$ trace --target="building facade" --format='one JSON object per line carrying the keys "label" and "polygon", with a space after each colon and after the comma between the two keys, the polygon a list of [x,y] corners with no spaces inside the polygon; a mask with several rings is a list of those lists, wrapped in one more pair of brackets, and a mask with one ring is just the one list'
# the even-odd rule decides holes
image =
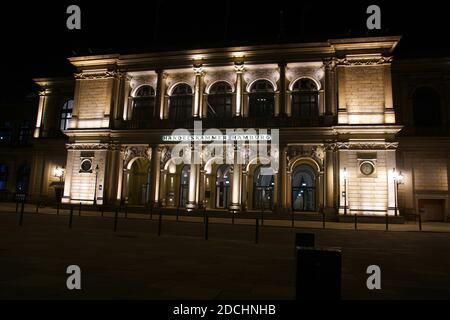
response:
{"label": "building facade", "polygon": [[[68,59],[78,69],[74,80],[37,80],[42,89],[34,134],[36,141],[45,140],[45,131],[52,113],[51,100],[55,91],[60,95],[52,100],[62,102],[70,91],[58,88],[73,86],[73,100],[59,111],[58,123],[67,138],[61,140],[57,150],[53,144],[40,145],[33,158],[35,168],[30,189],[31,196],[51,196],[51,172],[64,165],[62,203],[151,205],[165,207],[185,207],[189,210],[200,208],[237,211],[270,210],[277,212],[317,212],[321,209],[337,214],[394,215],[426,208],[429,212],[442,210],[441,221],[449,215],[448,170],[450,155],[445,134],[442,143],[447,145],[438,154],[425,136],[419,145],[408,102],[407,83],[418,80],[408,63],[393,62],[393,56],[399,37],[340,39],[317,43],[243,47],[129,55],[111,55],[76,57]],[[236,130],[233,139],[242,139],[244,143],[233,142],[223,149],[210,149],[211,141],[227,130]],[[254,146],[261,143],[248,137],[251,132],[262,133],[272,141],[264,152]],[[448,94],[448,69],[437,68],[439,85],[444,81],[447,88],[438,88],[444,95]],[[431,160],[431,168],[422,169],[424,163],[418,155]],[[179,140],[190,134],[194,137],[180,148]],[[438,104],[447,120],[446,100]],[[199,131],[202,136],[215,136],[209,140],[194,139]]]}

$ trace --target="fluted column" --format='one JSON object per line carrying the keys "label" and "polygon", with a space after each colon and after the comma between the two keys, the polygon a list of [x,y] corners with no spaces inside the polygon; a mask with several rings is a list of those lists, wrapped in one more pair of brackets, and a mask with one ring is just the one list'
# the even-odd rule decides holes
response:
{"label": "fluted column", "polygon": [[166,105],[165,107],[166,81],[167,75],[165,74],[163,70],[158,70],[157,73],[157,87],[156,92],[155,109],[154,114],[156,119],[157,118],[164,119],[166,114],[165,109]]}
{"label": "fluted column", "polygon": [[280,151],[279,155],[280,159],[280,165],[278,173],[278,182],[279,186],[278,191],[278,207],[280,212],[284,211],[286,208],[287,198],[286,200],[287,189],[286,172],[287,170],[286,166],[287,160],[287,147],[285,146],[280,146]]}
{"label": "fluted column", "polygon": [[234,150],[234,161],[233,168],[232,191],[232,201],[229,209],[235,211],[240,210],[241,206],[241,194],[242,188],[241,190],[242,176],[242,162],[240,158],[240,152],[235,143]]}
{"label": "fluted column", "polygon": [[198,189],[197,191],[198,183],[198,176],[200,172],[199,157],[199,153],[197,149],[196,151],[193,145],[191,148],[191,155],[190,172],[189,183],[188,202],[186,208],[190,211],[195,210],[198,206]]}
{"label": "fluted column", "polygon": [[162,149],[158,146],[152,146],[151,155],[152,153],[151,160],[151,200],[154,204],[158,204],[160,199],[159,197],[160,195],[160,167],[161,155]]}
{"label": "fluted column", "polygon": [[244,84],[243,77],[244,65],[243,61],[237,61],[239,62],[235,62],[236,78],[235,107],[234,116],[238,117],[243,115],[243,111],[244,89]]}
{"label": "fluted column", "polygon": [[198,118],[202,116],[202,112],[203,96],[203,77],[204,75],[202,65],[201,63],[196,63],[195,65],[194,63],[195,78],[194,91],[193,116],[194,118]]}

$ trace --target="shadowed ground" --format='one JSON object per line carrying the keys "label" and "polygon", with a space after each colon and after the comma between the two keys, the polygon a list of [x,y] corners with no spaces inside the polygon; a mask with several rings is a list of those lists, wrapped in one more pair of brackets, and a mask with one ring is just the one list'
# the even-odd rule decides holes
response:
{"label": "shadowed ground", "polygon": [[[306,229],[271,226],[261,226],[259,244],[255,244],[255,225],[209,224],[209,241],[204,240],[204,226],[201,222],[188,222],[186,216],[179,222],[163,220],[162,225],[162,235],[157,237],[158,223],[156,214],[150,219],[119,219],[117,232],[113,233],[113,220],[110,212],[107,217],[89,216],[73,216],[73,229],[68,229],[68,215],[25,214],[23,226],[18,226],[19,214],[1,213],[0,218],[0,299],[20,298],[111,299],[292,299],[294,295],[295,268],[294,243],[295,231],[315,232],[317,246],[341,247],[343,251],[343,299],[450,299],[450,233],[401,232]],[[82,290],[75,292],[66,289],[66,267],[72,264],[80,265],[82,272]],[[382,290],[376,292],[367,290],[365,269],[372,264],[380,265],[382,272]]]}

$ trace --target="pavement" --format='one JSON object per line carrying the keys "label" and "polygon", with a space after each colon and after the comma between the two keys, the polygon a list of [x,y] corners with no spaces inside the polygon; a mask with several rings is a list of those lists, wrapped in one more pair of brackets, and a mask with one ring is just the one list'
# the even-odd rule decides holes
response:
{"label": "pavement", "polygon": [[[322,223],[313,221],[297,221],[293,229],[287,221],[267,220],[259,228],[259,243],[255,243],[256,222],[251,219],[235,219],[234,226],[228,218],[209,218],[208,240],[205,240],[205,228],[201,218],[182,216],[177,223],[174,216],[163,216],[161,222],[160,237],[158,215],[148,216],[129,214],[126,219],[123,213],[118,217],[117,232],[113,232],[114,222],[113,213],[82,212],[81,216],[75,211],[72,228],[68,228],[69,210],[62,210],[58,216],[53,208],[39,208],[40,214],[35,214],[35,206],[27,205],[21,227],[19,223],[20,214],[14,212],[15,204],[1,204],[0,212],[0,299],[232,299],[294,299],[296,264],[294,242],[295,232],[311,232],[315,234],[317,247],[338,247],[342,249],[342,299],[450,299],[450,229],[444,224],[424,223],[422,232],[413,224],[389,226],[389,231],[385,231],[385,225],[368,224],[355,231],[352,224],[326,222],[326,229],[322,229]],[[68,265],[79,265],[82,275],[82,290],[68,290],[66,286]],[[381,290],[368,290],[366,286],[368,265],[379,265],[381,270]]]}

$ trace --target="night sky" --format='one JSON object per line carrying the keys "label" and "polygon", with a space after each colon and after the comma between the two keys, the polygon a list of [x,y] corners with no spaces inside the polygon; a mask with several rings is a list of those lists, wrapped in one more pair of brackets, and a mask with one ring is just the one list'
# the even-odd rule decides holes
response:
{"label": "night sky", "polygon": [[[117,1],[75,1],[30,2],[16,1],[1,4],[0,28],[2,44],[1,48],[2,92],[0,102],[19,101],[36,90],[30,79],[37,77],[60,76],[71,76],[74,70],[65,58],[69,56],[117,52],[121,53],[228,46],[233,45],[268,44],[287,42],[323,41],[331,38],[385,35],[403,35],[396,53],[397,58],[412,57],[430,57],[450,55],[449,25],[450,15],[443,2],[400,2],[361,1],[353,3],[346,1],[267,1],[220,0],[200,1],[123,1],[128,7],[119,7]],[[378,4],[382,10],[382,31],[368,31],[366,27],[366,8],[371,4]],[[80,5],[82,18],[82,29],[70,31],[66,28],[66,7],[71,4]]]}

